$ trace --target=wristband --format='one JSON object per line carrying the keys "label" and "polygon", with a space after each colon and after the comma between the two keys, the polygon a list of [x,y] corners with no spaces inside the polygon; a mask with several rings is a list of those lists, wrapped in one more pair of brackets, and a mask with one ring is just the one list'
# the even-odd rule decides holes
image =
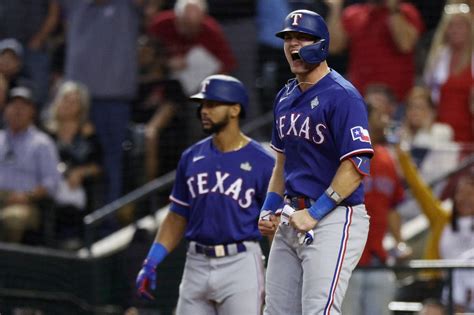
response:
{"label": "wristband", "polygon": [[149,265],[153,267],[155,267],[160,263],[161,263],[168,253],[168,251],[161,243],[155,242],[151,247],[144,263],[144,265]]}
{"label": "wristband", "polygon": [[274,213],[280,208],[283,203],[283,197],[278,194],[279,193],[272,192],[268,192],[265,199],[264,203],[261,209],[262,210],[269,210],[273,212]]}
{"label": "wristband", "polygon": [[319,221],[332,210],[336,207],[337,204],[325,191],[308,210],[309,214],[315,219]]}

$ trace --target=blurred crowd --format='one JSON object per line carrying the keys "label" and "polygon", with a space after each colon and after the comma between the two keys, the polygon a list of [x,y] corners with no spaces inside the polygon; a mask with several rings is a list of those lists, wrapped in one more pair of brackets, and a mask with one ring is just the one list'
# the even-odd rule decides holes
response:
{"label": "blurred crowd", "polygon": [[[329,65],[347,77],[366,99],[375,151],[375,174],[366,182],[369,213],[377,223],[360,264],[366,266],[385,264],[392,258],[401,259],[410,254],[400,233],[400,217],[396,209],[403,199],[403,182],[411,189],[414,197],[429,220],[431,236],[427,242],[424,259],[467,257],[466,250],[474,248],[474,169],[469,167],[436,192],[426,184],[473,157],[474,147],[474,1],[326,0],[88,0],[1,0],[0,8],[0,241],[34,243],[44,224],[46,209],[54,208],[55,234],[59,240],[81,240],[82,217],[100,206],[115,201],[129,191],[174,169],[183,148],[202,136],[195,118],[195,108],[188,104],[187,96],[197,91],[203,78],[214,73],[232,74],[241,79],[250,91],[251,106],[247,122],[272,109],[274,96],[291,76],[275,33],[288,12],[302,8],[313,10],[326,17],[331,36]],[[387,253],[380,246],[386,231],[392,232],[398,251]],[[459,306],[474,312],[474,299],[470,300]],[[374,283],[394,276],[386,273],[374,276]],[[360,306],[365,304],[349,290],[348,295]],[[271,135],[263,131],[257,138],[267,142]],[[124,223],[112,220],[108,224],[112,229]],[[390,290],[382,295],[394,297]]]}

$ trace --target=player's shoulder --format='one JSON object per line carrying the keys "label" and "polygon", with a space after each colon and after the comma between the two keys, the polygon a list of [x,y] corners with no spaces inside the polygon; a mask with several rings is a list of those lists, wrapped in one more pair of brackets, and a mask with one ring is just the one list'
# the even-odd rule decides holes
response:
{"label": "player's shoulder", "polygon": [[208,152],[210,147],[210,141],[211,143],[213,137],[209,136],[191,145],[187,148],[185,149],[181,155],[182,160],[183,159],[187,159],[188,157],[201,154],[202,155]]}
{"label": "player's shoulder", "polygon": [[344,103],[347,101],[355,102],[359,102],[363,103],[363,97],[355,87],[346,79],[335,70],[331,70],[330,74],[330,78],[332,82],[328,91],[337,103]]}
{"label": "player's shoulder", "polygon": [[263,160],[270,161],[273,163],[275,159],[270,150],[267,148],[262,144],[253,139],[251,139],[251,140],[248,145],[249,145],[249,148],[255,152],[255,155]]}

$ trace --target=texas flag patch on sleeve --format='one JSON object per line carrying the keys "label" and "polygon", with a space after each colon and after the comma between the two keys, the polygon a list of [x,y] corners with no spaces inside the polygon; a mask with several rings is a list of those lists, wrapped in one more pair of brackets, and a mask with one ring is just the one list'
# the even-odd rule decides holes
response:
{"label": "texas flag patch on sleeve", "polygon": [[368,130],[360,126],[356,126],[356,127],[351,128],[351,132],[352,138],[355,142],[355,140],[360,140],[361,142],[365,142],[369,143],[371,142],[370,137]]}

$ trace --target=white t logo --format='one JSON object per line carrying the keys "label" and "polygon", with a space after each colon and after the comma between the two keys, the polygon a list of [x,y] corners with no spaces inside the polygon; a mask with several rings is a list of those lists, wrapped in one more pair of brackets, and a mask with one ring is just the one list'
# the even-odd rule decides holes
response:
{"label": "white t logo", "polygon": [[302,14],[300,13],[294,13],[296,14],[292,14],[291,17],[292,18],[293,18],[292,26],[293,25],[298,25],[298,21],[302,16]]}
{"label": "white t logo", "polygon": [[202,93],[206,92],[207,85],[211,84],[210,83],[210,80],[207,80],[202,83],[201,92]]}

